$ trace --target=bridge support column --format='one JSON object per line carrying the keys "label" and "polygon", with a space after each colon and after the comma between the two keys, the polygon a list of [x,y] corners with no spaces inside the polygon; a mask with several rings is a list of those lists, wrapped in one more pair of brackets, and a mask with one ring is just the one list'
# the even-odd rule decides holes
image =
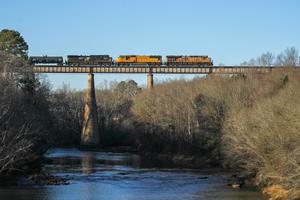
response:
{"label": "bridge support column", "polygon": [[152,88],[153,90],[153,74],[152,73],[148,73],[147,76],[147,89],[151,90]]}
{"label": "bridge support column", "polygon": [[95,93],[94,80],[94,74],[89,72],[88,77],[88,85],[85,98],[85,102],[83,120],[83,127],[81,137],[81,145],[84,146],[94,146],[99,144],[99,134],[97,116],[97,109]]}

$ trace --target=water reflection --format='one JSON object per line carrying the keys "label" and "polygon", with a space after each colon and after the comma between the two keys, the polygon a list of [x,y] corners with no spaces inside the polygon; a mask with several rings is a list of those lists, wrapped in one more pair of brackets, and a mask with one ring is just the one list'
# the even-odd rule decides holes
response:
{"label": "water reflection", "polygon": [[85,174],[91,174],[95,172],[95,170],[93,170],[93,163],[94,159],[92,154],[91,156],[91,154],[87,152],[85,156],[82,157],[81,162],[82,173]]}
{"label": "water reflection", "polygon": [[227,187],[224,173],[209,170],[205,171],[174,169],[165,169],[149,167],[147,163],[137,155],[131,154],[106,153],[102,152],[84,152],[74,149],[55,149],[48,152],[47,157],[51,159],[52,163],[45,166],[45,170],[56,175],[64,177],[69,179],[71,184],[64,186],[46,186],[42,187],[38,186],[4,187],[0,188],[0,199],[19,200],[28,199],[32,200],[39,199],[51,200],[62,199],[94,200],[98,199],[121,200],[148,200],[152,199],[163,200],[171,199],[173,200],[180,199],[192,200],[205,199],[236,200],[240,199],[247,200],[254,199],[258,200],[263,198],[258,192],[251,190],[233,190]]}

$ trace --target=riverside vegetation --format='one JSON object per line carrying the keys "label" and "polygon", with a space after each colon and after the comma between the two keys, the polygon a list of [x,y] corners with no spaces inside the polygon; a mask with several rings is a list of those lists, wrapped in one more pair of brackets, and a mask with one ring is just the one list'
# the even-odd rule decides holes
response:
{"label": "riverside vegetation", "polygon": [[[202,167],[206,165],[220,166],[234,170],[244,177],[253,179],[255,184],[274,199],[299,199],[300,175],[300,89],[300,73],[291,69],[284,72],[268,74],[248,74],[244,76],[210,76],[188,80],[175,80],[157,84],[152,91],[142,89],[133,81],[123,81],[119,83],[113,83],[108,87],[100,87],[96,91],[100,135],[102,146],[130,146],[142,153],[150,153],[158,155],[173,156],[170,160],[176,163],[176,158],[180,161],[180,155],[184,155],[191,167]],[[43,78],[35,76],[32,72],[31,67],[27,65],[22,56],[15,56],[1,50],[0,59],[0,68],[1,72],[0,81],[0,174],[2,178],[31,172],[32,166],[38,166],[44,152],[51,146],[70,146],[79,145],[82,123],[82,113],[84,102],[84,91],[75,91],[65,87],[59,90],[51,91],[49,85]],[[267,53],[244,64],[251,65],[270,65],[274,63],[284,66],[294,66],[299,63],[297,50],[293,48],[289,48],[275,59],[272,54]]]}

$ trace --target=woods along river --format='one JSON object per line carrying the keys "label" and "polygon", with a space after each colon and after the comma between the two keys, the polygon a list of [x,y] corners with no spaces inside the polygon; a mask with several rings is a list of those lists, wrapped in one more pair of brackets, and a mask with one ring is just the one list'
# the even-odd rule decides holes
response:
{"label": "woods along river", "polygon": [[50,174],[68,179],[70,184],[66,185],[55,185],[39,186],[27,184],[19,186],[0,186],[0,200],[41,200],[48,200],[65,199],[80,200],[153,200],[197,200],[201,199],[210,200],[257,200],[264,199],[260,193],[253,189],[233,189],[227,186],[229,174],[215,169],[198,170],[171,168],[160,168],[154,163],[135,154],[127,153],[87,152],[74,149],[52,149],[47,152],[46,157],[52,161],[44,166],[44,170]]}

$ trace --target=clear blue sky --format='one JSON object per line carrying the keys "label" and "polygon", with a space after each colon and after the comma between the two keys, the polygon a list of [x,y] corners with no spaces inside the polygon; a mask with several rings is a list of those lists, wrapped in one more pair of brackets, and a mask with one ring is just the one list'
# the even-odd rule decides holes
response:
{"label": "clear blue sky", "polygon": [[[202,54],[210,55],[213,59],[215,64],[223,63],[227,65],[235,65],[267,51],[277,54],[287,47],[293,46],[299,49],[300,45],[300,28],[299,24],[300,14],[300,1],[295,0],[181,0],[23,0],[0,0],[0,29],[15,29],[21,33],[29,45],[29,55],[60,55],[65,56],[69,54],[109,54],[115,57],[121,54],[160,54],[164,56],[168,54]],[[55,88],[60,86],[62,82],[70,84],[72,88],[85,88],[86,82],[86,75],[74,75],[59,74],[48,76]],[[137,75],[99,74],[95,76],[97,83],[107,80],[119,80],[134,79],[140,84],[146,84],[146,75]],[[182,76],[173,76],[155,75],[159,79],[184,77]]]}

